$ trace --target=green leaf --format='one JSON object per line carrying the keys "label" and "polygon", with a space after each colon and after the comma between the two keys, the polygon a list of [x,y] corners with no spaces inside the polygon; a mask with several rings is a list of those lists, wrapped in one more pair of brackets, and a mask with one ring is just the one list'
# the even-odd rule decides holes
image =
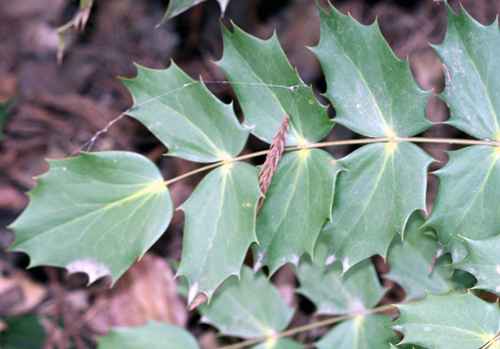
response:
{"label": "green leaf", "polygon": [[298,145],[317,142],[324,138],[332,128],[334,124],[327,116],[327,107],[323,106],[317,101],[311,88],[305,85],[288,61],[275,34],[268,40],[261,40],[247,34],[233,24],[234,31],[233,35],[223,26],[224,53],[222,58],[217,64],[227,77],[236,93],[245,117],[244,126],[252,131],[252,133],[265,142],[271,143],[285,115],[290,115],[290,130],[287,136],[286,146]]}
{"label": "green leaf", "polygon": [[[163,22],[171,18],[176,16],[181,13],[198,4],[207,0],[170,0],[165,14],[162,20]],[[221,17],[223,17],[227,6],[230,0],[217,0],[221,8]]]}
{"label": "green leaf", "polygon": [[407,221],[413,211],[425,208],[425,199],[427,176],[427,167],[433,160],[430,156],[414,144],[406,142],[391,143],[380,143],[366,145],[339,161],[348,171],[340,174],[336,184],[332,216],[332,223],[328,222],[322,231],[328,235],[330,240],[330,249],[328,263],[332,263],[337,260],[341,260],[344,272],[358,262],[375,254],[385,256],[388,248],[396,232],[402,235]]}
{"label": "green leaf", "polygon": [[170,349],[198,349],[200,348],[195,339],[191,334],[182,328],[171,324],[163,323],[151,320],[146,324],[139,327],[119,327],[111,328],[110,332],[107,336],[97,337],[98,349],[136,349],[140,348],[157,349],[163,349],[168,347]]}
{"label": "green leaf", "polygon": [[36,316],[30,315],[25,316],[8,318],[5,322],[8,327],[7,331],[2,331],[0,337],[0,348],[7,349],[33,349],[42,348],[45,338],[45,331]]}
{"label": "green leaf", "polygon": [[496,73],[500,70],[500,62],[497,58],[500,54],[500,37],[497,20],[489,26],[484,26],[474,20],[462,6],[460,15],[455,15],[450,6],[446,6],[448,26],[445,39],[442,44],[433,46],[444,65],[446,86],[445,91],[439,96],[449,105],[451,116],[447,123],[479,139],[500,139],[500,130],[499,121],[500,99],[497,92],[500,88],[500,79]]}
{"label": "green leaf", "polygon": [[413,79],[407,60],[401,61],[396,57],[382,36],[376,23],[366,27],[349,16],[342,15],[330,4],[330,14],[327,14],[319,7],[321,34],[319,45],[312,49],[323,67],[327,83],[327,91],[325,95],[333,104],[337,112],[335,121],[358,133],[372,137],[406,137],[416,135],[433,125],[426,117],[426,107],[430,92],[422,91]]}
{"label": "green leaf", "polygon": [[[399,318],[391,324],[391,328],[403,333],[404,337],[400,344],[414,344],[429,348],[438,349],[458,348],[463,349],[477,349],[496,336],[500,329],[500,311],[498,307],[498,302],[493,304],[484,301],[470,293],[466,294],[457,294],[452,292],[443,296],[439,296],[429,293],[425,300],[413,304],[397,306],[401,314]],[[493,346],[489,348],[498,348],[498,346]]]}
{"label": "green leaf", "polygon": [[250,244],[257,240],[255,233],[255,215],[257,203],[262,194],[258,183],[258,169],[248,164],[239,162],[235,162],[216,169],[206,176],[199,184],[188,200],[180,207],[185,213],[185,222],[183,252],[182,258],[177,275],[184,275],[188,280],[190,286],[188,304],[200,293],[204,293],[210,299],[214,291],[228,276],[233,275],[239,276],[241,267]]}
{"label": "green leaf", "polygon": [[178,157],[197,162],[212,162],[229,159],[239,154],[245,145],[249,131],[244,129],[237,120],[232,107],[223,103],[210,93],[201,81],[194,81],[172,62],[171,66],[165,70],[152,70],[137,65],[138,73],[136,79],[121,79],[133,95],[135,108],[128,114],[140,121],[163,143],[169,148],[168,155]]}
{"label": "green leaf", "polygon": [[39,177],[37,186],[30,194],[30,204],[20,217],[13,223],[12,228],[16,233],[16,239],[11,248],[28,253],[31,260],[30,266],[47,265],[65,267],[70,273],[83,272],[88,274],[90,283],[105,275],[111,275],[114,283],[138,257],[142,256],[163,233],[170,222],[173,212],[173,204],[171,196],[165,185],[160,171],[150,160],[136,153],[124,152],[104,152],[102,153],[83,153],[80,157],[58,160],[49,160],[50,168],[49,172]]}
{"label": "green leaf", "polygon": [[399,341],[394,332],[394,331],[381,328],[393,319],[393,315],[370,314],[368,315],[359,315],[352,319],[346,320],[337,325],[330,331],[319,341],[314,345],[319,349],[373,349],[388,348],[391,343],[396,343]]}
{"label": "green leaf", "polygon": [[265,265],[269,266],[269,271],[271,275],[280,267],[288,262],[298,265],[300,257],[304,252],[312,255],[315,241],[325,221],[331,218],[331,212],[334,188],[337,175],[342,169],[328,152],[317,149],[311,149],[287,153],[283,156],[274,175],[263,205],[257,217],[257,237],[260,244],[252,246],[255,258],[254,269],[257,270]]}
{"label": "green leaf", "polygon": [[91,8],[93,5],[94,0],[80,0],[80,9],[83,9],[87,7],[87,8]]}
{"label": "green leaf", "polygon": [[3,132],[3,128],[6,121],[11,111],[12,107],[12,105],[17,98],[17,96],[14,96],[4,103],[0,103],[0,141],[4,136]]}
{"label": "green leaf", "polygon": [[69,22],[58,28],[54,31],[58,36],[57,51],[57,65],[61,65],[67,43],[67,37],[70,30],[74,27],[76,23],[75,18]]}
{"label": "green leaf", "polygon": [[297,275],[300,282],[300,287],[296,292],[303,295],[312,301],[316,306],[317,310],[317,314],[324,315],[350,314],[354,315],[364,313],[366,309],[370,309],[377,305],[387,290],[380,285],[377,273],[372,263],[369,259],[363,261],[350,268],[346,273],[342,275],[342,266],[339,262],[324,267],[325,259],[328,248],[328,242],[323,233],[318,239],[315,247],[314,254],[315,258],[313,263],[309,258],[303,258],[300,263]]}
{"label": "green leaf", "polygon": [[[93,6],[94,0],[80,0],[80,11],[76,16],[74,24],[77,29],[79,26],[82,32],[88,20],[92,6]],[[61,48],[64,49],[64,46]]]}
{"label": "green leaf", "polygon": [[420,228],[425,221],[420,212],[416,211],[411,215],[406,227],[404,235],[404,241],[402,241],[400,236],[396,235],[389,249],[387,259],[391,268],[389,273],[384,275],[385,279],[393,280],[404,288],[406,292],[406,300],[426,298],[426,290],[435,294],[445,294],[449,292],[451,288],[460,291],[465,291],[466,288],[471,287],[475,280],[471,275],[460,270],[455,270],[448,266],[451,262],[451,258],[447,255],[441,257],[437,259],[431,273],[429,273],[435,255],[437,250],[437,240]]}
{"label": "green leaf", "polygon": [[439,240],[440,253],[450,253],[454,262],[459,261],[467,256],[467,246],[465,242],[460,236],[471,238],[481,238],[494,236],[500,233],[500,221],[498,217],[500,213],[500,198],[497,194],[500,190],[500,166],[498,158],[500,154],[498,148],[486,146],[473,146],[450,152],[448,164],[439,171],[433,172],[439,177],[440,185],[434,207],[424,227],[431,227],[436,230]]}
{"label": "green leaf", "polygon": [[500,296],[500,257],[498,253],[500,245],[500,235],[498,235],[490,238],[480,239],[472,239],[464,238],[469,248],[469,255],[463,260],[452,265],[455,267],[464,270],[472,274],[477,278],[478,283],[472,288],[486,290],[494,293]]}
{"label": "green leaf", "polygon": [[260,270],[254,275],[249,267],[243,266],[241,274],[241,281],[233,276],[226,280],[211,300],[209,305],[203,304],[197,308],[202,316],[201,321],[213,325],[224,335],[246,338],[250,338],[274,335],[287,327],[291,320],[295,309],[287,306],[276,288]]}
{"label": "green leaf", "polygon": [[289,338],[283,337],[285,338],[277,338],[279,339],[272,338],[253,347],[251,348],[254,349],[300,349],[304,348],[304,345],[296,341]]}

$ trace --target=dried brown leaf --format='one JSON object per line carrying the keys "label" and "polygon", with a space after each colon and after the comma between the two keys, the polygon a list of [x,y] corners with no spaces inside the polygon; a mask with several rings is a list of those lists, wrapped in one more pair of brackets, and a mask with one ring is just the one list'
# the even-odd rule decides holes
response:
{"label": "dried brown leaf", "polygon": [[12,266],[5,262],[0,261],[0,312],[11,315],[15,315],[25,313],[31,310],[42,302],[47,295],[47,288],[40,284],[31,280],[27,273]]}
{"label": "dried brown leaf", "polygon": [[187,313],[185,301],[177,294],[174,274],[169,264],[162,258],[148,252],[141,260],[133,264],[131,268],[127,271],[109,291],[100,295],[84,317],[88,325],[97,333],[104,334],[109,326],[138,326],[144,324],[150,319],[184,326],[187,320]]}

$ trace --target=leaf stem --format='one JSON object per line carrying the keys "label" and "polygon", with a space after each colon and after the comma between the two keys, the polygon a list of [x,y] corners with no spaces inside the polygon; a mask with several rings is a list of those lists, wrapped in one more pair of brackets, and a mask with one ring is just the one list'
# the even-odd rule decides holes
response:
{"label": "leaf stem", "polygon": [[411,137],[406,138],[402,138],[396,141],[405,141],[419,143],[451,144],[472,145],[484,145],[500,147],[500,142],[496,141],[486,140],[476,140],[460,139],[438,138]]}
{"label": "leaf stem", "polygon": [[[214,168],[225,164],[243,160],[267,154],[271,150],[262,151],[253,153],[222,161],[208,165],[186,173],[182,175],[169,180],[165,181],[165,185],[169,185],[180,180],[195,174]],[[286,150],[292,150],[291,149],[284,149]]]}
{"label": "leaf stem", "polygon": [[228,161],[222,161],[191,171],[167,181],[165,181],[165,185],[167,186],[173,183],[190,176],[200,172],[202,172],[206,170],[220,166],[226,163]]}
{"label": "leaf stem", "polygon": [[[403,138],[401,137],[386,137],[384,138],[371,138],[325,142],[304,145],[286,148],[284,151],[290,151],[306,149],[319,148],[330,146],[352,145],[388,142],[407,142],[424,143],[447,144],[476,145],[484,145],[500,147],[500,142],[496,141],[484,140],[450,139],[452,138],[434,138],[412,137]],[[165,181],[166,186],[193,175],[225,164],[248,159],[268,154],[271,150],[266,150],[240,156],[227,160],[215,163],[202,167],[169,180]]]}
{"label": "leaf stem", "polygon": [[485,349],[489,348],[494,344],[500,339],[500,333],[498,333],[495,337],[490,340],[484,345],[479,349]]}
{"label": "leaf stem", "polygon": [[[222,347],[218,349],[237,349],[242,348],[259,343],[268,339],[274,338],[275,339],[292,335],[310,330],[316,328],[334,324],[341,321],[357,316],[355,315],[343,315],[345,316],[340,316],[297,327],[274,335],[257,338],[241,342],[227,346]],[[370,314],[377,313],[393,309],[397,306],[392,304],[387,304],[370,310],[366,313]]]}

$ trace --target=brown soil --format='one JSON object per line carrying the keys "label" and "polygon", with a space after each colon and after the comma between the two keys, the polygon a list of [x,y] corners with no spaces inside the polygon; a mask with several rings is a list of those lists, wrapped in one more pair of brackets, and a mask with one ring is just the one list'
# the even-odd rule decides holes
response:
{"label": "brown soil", "polygon": [[[178,324],[189,328],[204,348],[212,348],[235,341],[229,338],[218,338],[213,328],[198,324],[196,311],[187,312],[184,299],[175,292],[172,268],[166,261],[181,259],[183,215],[177,211],[168,230],[145,257],[128,271],[110,291],[108,280],[100,280],[87,288],[84,274],[68,275],[61,269],[45,267],[23,270],[29,263],[25,254],[5,251],[15,236],[6,228],[29,203],[25,192],[37,186],[35,177],[49,170],[45,158],[56,159],[65,158],[80,151],[128,150],[143,154],[158,164],[167,180],[200,166],[180,159],[163,157],[166,148],[137,121],[125,116],[89,144],[96,133],[132,105],[132,98],[117,76],[133,78],[136,72],[133,62],[152,68],[167,68],[172,59],[193,78],[214,81],[224,80],[224,76],[212,62],[221,58],[222,50],[218,4],[208,0],[155,29],[166,9],[167,0],[96,0],[85,30],[70,32],[62,65],[56,64],[57,36],[53,30],[71,19],[78,7],[77,2],[66,0],[0,0],[0,104],[17,95],[4,130],[5,136],[0,143],[0,270],[0,316],[34,313],[62,315],[66,324],[63,330],[57,322],[46,320],[43,324],[48,334],[46,348],[91,347],[95,345],[94,336],[106,334],[108,326],[130,326],[142,324],[149,318]],[[446,28],[445,7],[432,1],[375,1],[331,1],[336,7],[365,24],[371,24],[376,17],[384,35],[399,59],[410,55],[411,68],[420,87],[438,93],[444,88],[444,75],[439,59],[427,43],[436,44],[443,40]],[[292,66],[296,66],[305,84],[312,84],[318,94],[326,89],[319,63],[306,46],[315,46],[319,38],[319,25],[315,0],[231,0],[222,23],[230,27],[230,20],[247,32],[263,39],[269,38],[275,29]],[[296,280],[292,271],[284,267],[273,279],[288,303],[299,306],[291,327],[315,321],[312,304],[294,294]],[[498,1],[468,0],[463,2],[466,9],[482,24],[491,24],[500,8]],[[177,207],[185,201],[204,174],[175,183],[170,189]],[[428,108],[428,117],[434,122],[448,119],[448,108],[433,95]],[[453,149],[446,145],[428,145],[423,148],[442,163],[432,165],[432,171],[446,164],[447,158],[443,150]],[[459,130],[440,124],[426,132],[427,137],[463,137]],[[236,98],[228,84],[208,84],[209,89],[226,103]],[[349,139],[358,135],[337,125],[326,140]],[[383,303],[395,302],[403,298],[403,291],[394,284],[385,282],[391,289]],[[327,329],[321,328],[297,336],[303,343],[311,343],[323,335]],[[438,183],[435,176],[429,176],[429,210],[434,200]],[[264,150],[266,145],[252,137],[244,152]],[[330,149],[338,159],[354,149],[350,146]],[[374,258],[380,271],[386,267],[380,258]],[[458,12],[458,1],[450,1],[451,5]],[[326,0],[321,0],[320,5],[326,8]]]}

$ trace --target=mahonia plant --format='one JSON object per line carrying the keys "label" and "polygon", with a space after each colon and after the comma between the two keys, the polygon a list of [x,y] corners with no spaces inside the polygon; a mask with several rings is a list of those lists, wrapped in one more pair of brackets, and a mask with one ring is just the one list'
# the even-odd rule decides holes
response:
{"label": "mahonia plant", "polygon": [[61,64],[67,43],[67,37],[71,29],[79,29],[83,31],[90,15],[94,0],[80,0],[79,9],[73,18],[67,23],[56,29],[54,32],[58,36],[57,51],[57,60],[58,64]]}
{"label": "mahonia plant", "polygon": [[[446,122],[477,140],[426,139],[414,137],[434,125],[425,116],[430,92],[418,88],[407,61],[398,60],[382,36],[376,23],[366,27],[330,6],[329,13],[318,7],[321,31],[320,43],[311,49],[321,63],[328,84],[325,95],[337,111],[334,121],[328,118],[326,109],[289,63],[275,35],[266,41],[250,36],[234,25],[232,32],[222,25],[224,54],[217,64],[233,87],[244,114],[244,123],[239,124],[232,106],[223,103],[210,93],[202,81],[191,80],[174,62],[167,70],[154,70],[139,66],[136,79],[123,79],[135,102],[127,114],[143,123],[169,150],[168,155],[208,165],[204,169],[215,168],[200,182],[188,200],[180,208],[186,213],[182,259],[176,275],[182,278],[189,305],[202,294],[209,301],[197,307],[204,321],[218,328],[221,334],[246,339],[257,348],[303,348],[302,344],[284,337],[299,330],[286,331],[295,310],[286,305],[261,269],[266,266],[271,275],[288,262],[296,267],[300,286],[296,291],[316,304],[317,314],[336,316],[328,324],[339,323],[315,345],[319,348],[387,348],[399,342],[394,329],[403,333],[402,348],[499,348],[500,314],[499,305],[480,300],[468,287],[500,294],[500,162],[500,96],[500,35],[497,22],[487,27],[478,23],[462,8],[458,15],[446,4],[448,24],[445,42],[434,47],[443,64],[447,88],[440,96],[450,108],[451,118]],[[175,209],[167,186],[182,178],[165,181],[156,165],[140,154],[112,151],[50,161],[50,171],[38,178],[38,185],[30,194],[29,208],[11,225],[17,236],[12,248],[30,254],[31,266],[51,265],[89,274],[89,282],[109,274],[114,282],[165,232]],[[110,335],[99,339],[100,348],[113,348],[132,343],[137,347],[199,348],[192,335],[171,325],[152,322],[140,328],[112,329]],[[288,131],[282,141],[287,151],[277,165],[263,204],[256,217],[257,205],[263,196],[259,184],[259,169],[243,161],[254,155],[239,156],[250,133],[270,145],[284,125]],[[428,167],[434,160],[415,143],[419,142],[468,144],[472,146],[451,152],[448,164],[436,173],[440,181],[436,202],[428,220],[418,210],[424,210]],[[376,314],[392,306],[377,306],[386,292],[369,258],[380,254],[392,267],[384,277],[402,285],[408,298],[398,306],[401,316],[390,325],[393,315]],[[368,138],[341,142],[319,143],[331,130],[336,122]],[[344,158],[335,159],[320,146],[346,144],[366,144]],[[171,1],[164,19],[168,19],[200,1]],[[249,247],[254,253],[254,269],[242,265]],[[218,0],[223,10],[228,1]]]}

